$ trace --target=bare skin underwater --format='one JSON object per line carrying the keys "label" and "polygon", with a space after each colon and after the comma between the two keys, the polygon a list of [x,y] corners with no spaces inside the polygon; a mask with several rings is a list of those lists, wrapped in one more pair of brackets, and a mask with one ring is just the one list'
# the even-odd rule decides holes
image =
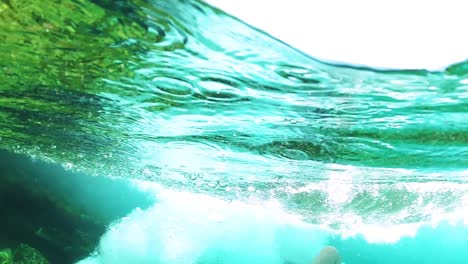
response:
{"label": "bare skin underwater", "polygon": [[341,259],[337,249],[336,248],[331,246],[327,246],[321,250],[318,256],[313,260],[312,264],[341,264]]}

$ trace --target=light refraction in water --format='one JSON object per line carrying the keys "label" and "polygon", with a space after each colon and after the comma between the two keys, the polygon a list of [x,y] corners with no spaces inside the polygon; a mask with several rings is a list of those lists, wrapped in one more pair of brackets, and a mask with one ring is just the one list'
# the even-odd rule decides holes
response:
{"label": "light refraction in water", "polygon": [[264,200],[277,199],[290,211],[300,215],[308,222],[323,224],[339,230],[361,223],[397,224],[429,221],[442,217],[458,217],[468,205],[468,63],[457,64],[441,72],[413,71],[383,71],[323,64],[211,7],[196,1],[87,1],[37,2],[32,9],[27,1],[12,0],[0,2],[0,56],[0,148],[23,153],[62,164],[67,168],[101,176],[114,176],[150,180],[175,189],[204,193],[230,201],[253,196]]}

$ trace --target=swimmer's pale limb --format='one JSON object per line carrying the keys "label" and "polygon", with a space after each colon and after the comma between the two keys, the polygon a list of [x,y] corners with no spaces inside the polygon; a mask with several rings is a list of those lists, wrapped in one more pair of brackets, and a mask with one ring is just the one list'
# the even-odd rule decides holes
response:
{"label": "swimmer's pale limb", "polygon": [[336,248],[331,246],[327,246],[321,250],[318,256],[313,260],[312,264],[341,264],[341,259],[339,254]]}

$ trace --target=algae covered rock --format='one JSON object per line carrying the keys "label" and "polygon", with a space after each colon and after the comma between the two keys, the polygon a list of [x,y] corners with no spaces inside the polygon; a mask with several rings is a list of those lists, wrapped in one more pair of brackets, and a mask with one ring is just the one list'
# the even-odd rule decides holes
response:
{"label": "algae covered rock", "polygon": [[0,264],[13,264],[13,255],[11,249],[7,248],[7,249],[0,250]]}
{"label": "algae covered rock", "polygon": [[13,258],[14,262],[10,262],[12,263],[17,264],[49,264],[49,261],[37,250],[33,248],[26,244],[20,244],[15,250]]}

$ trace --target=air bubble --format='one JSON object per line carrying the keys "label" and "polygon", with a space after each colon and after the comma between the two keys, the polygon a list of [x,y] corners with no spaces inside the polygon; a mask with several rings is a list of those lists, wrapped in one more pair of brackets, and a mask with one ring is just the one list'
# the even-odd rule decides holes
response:
{"label": "air bubble", "polygon": [[63,168],[66,170],[71,170],[74,166],[72,163],[68,162],[64,164],[63,163]]}

